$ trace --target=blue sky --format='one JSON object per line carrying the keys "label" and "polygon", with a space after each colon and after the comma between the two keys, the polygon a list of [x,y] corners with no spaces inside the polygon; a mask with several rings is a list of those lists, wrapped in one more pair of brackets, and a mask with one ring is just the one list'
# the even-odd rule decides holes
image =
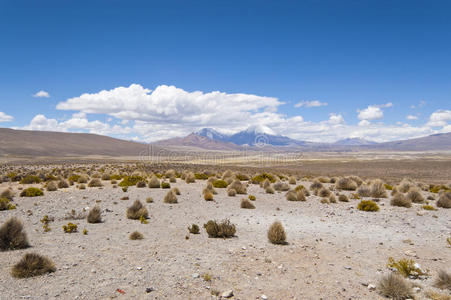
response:
{"label": "blue sky", "polygon": [[134,1],[0,1],[0,127],[98,133],[122,138],[148,141],[184,135],[203,127],[211,127],[229,133],[257,125],[269,128],[274,132],[295,138],[316,141],[331,141],[348,137],[360,137],[378,141],[394,140],[451,131],[451,1]]}

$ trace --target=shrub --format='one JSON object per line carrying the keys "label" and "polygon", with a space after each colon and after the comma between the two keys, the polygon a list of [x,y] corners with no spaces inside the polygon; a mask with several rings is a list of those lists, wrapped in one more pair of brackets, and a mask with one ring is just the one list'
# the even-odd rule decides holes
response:
{"label": "shrub", "polygon": [[111,179],[111,176],[108,174],[103,174],[101,177],[102,180],[107,181]]}
{"label": "shrub", "polygon": [[255,184],[260,184],[262,182],[266,179],[269,179],[267,180],[271,182],[269,183],[274,183],[276,180],[276,178],[272,175],[268,173],[264,173],[257,175],[253,177],[252,176],[251,182]]}
{"label": "shrub", "polygon": [[25,189],[20,193],[21,198],[22,197],[30,197],[43,196],[44,194],[42,190],[38,188],[32,187]]}
{"label": "shrub", "polygon": [[75,209],[73,209],[68,213],[66,214],[65,219],[66,220],[77,220],[84,219],[86,216],[84,212],[85,211],[80,211],[78,214]]}
{"label": "shrub", "polygon": [[90,223],[100,223],[102,222],[101,217],[101,210],[98,206],[94,206],[89,212],[87,218],[87,222]]}
{"label": "shrub", "polygon": [[48,258],[35,253],[26,253],[20,261],[13,266],[11,271],[11,275],[16,278],[25,278],[43,275],[44,274],[53,272],[57,271],[52,261]]}
{"label": "shrub", "polygon": [[150,178],[149,183],[149,188],[160,188],[160,182],[158,178],[154,175]]}
{"label": "shrub", "polygon": [[119,186],[123,187],[134,186],[139,182],[141,181],[145,181],[145,178],[141,176],[137,175],[134,175],[130,176],[125,176],[119,184]]}
{"label": "shrub", "polygon": [[237,194],[247,194],[247,190],[245,185],[241,183],[242,182],[238,180],[234,180],[228,187],[228,189],[233,189],[235,190]]}
{"label": "shrub", "polygon": [[146,182],[144,181],[139,181],[138,183],[137,181],[136,187],[139,188],[143,188],[147,186]]}
{"label": "shrub", "polygon": [[330,202],[328,198],[322,198],[320,201],[320,203],[325,204],[329,204]]}
{"label": "shrub", "polygon": [[241,181],[245,181],[249,180],[249,176],[245,174],[237,173],[239,174],[235,174],[235,178]]}
{"label": "shrub", "polygon": [[378,180],[373,181],[370,187],[370,196],[376,198],[387,198],[386,188],[385,188],[384,184],[381,180],[377,179]]}
{"label": "shrub", "polygon": [[126,187],[122,187],[122,191],[125,192],[129,191],[128,190],[128,186],[124,186]]}
{"label": "shrub", "polygon": [[69,186],[68,182],[64,180],[60,180],[58,183],[58,188],[68,188]]}
{"label": "shrub", "polygon": [[269,194],[274,194],[275,192],[274,188],[270,185],[271,186],[268,186],[265,190],[266,193]]}
{"label": "shrub", "polygon": [[175,179],[176,174],[175,170],[171,169],[170,169],[166,171],[164,175],[167,178],[169,178],[174,177]]}
{"label": "shrub", "polygon": [[169,182],[166,182],[162,181],[161,184],[161,188],[164,189],[169,189],[171,187]]}
{"label": "shrub", "polygon": [[208,193],[210,193],[214,195],[218,193],[216,191],[213,187],[212,183],[207,183],[206,189],[205,187],[202,192],[203,194]]}
{"label": "shrub", "polygon": [[13,200],[14,194],[14,192],[9,188],[7,189],[6,189],[0,194],[0,198],[5,198],[9,200]]}
{"label": "shrub", "polygon": [[195,178],[195,179],[200,180],[207,180],[209,176],[207,174],[203,173],[196,173],[194,174]]}
{"label": "shrub", "polygon": [[56,182],[55,181],[51,181],[47,183],[46,187],[47,191],[56,191],[58,188],[58,186]]}
{"label": "shrub", "polygon": [[11,204],[9,199],[5,198],[0,198],[0,211],[9,210],[15,209],[16,207],[15,205]]}
{"label": "shrub", "polygon": [[63,225],[62,227],[64,232],[67,233],[73,233],[78,231],[78,226],[75,224],[69,222],[67,225]]}
{"label": "shrub", "polygon": [[270,227],[267,233],[268,240],[272,243],[275,244],[285,244],[286,242],[286,235],[285,230],[283,226],[280,221],[275,221]]}
{"label": "shrub", "polygon": [[243,198],[241,201],[241,203],[240,207],[244,209],[255,209],[255,208],[254,204],[247,199]]}
{"label": "shrub", "polygon": [[324,185],[320,182],[316,180],[315,181],[314,180],[310,186],[310,190],[318,190],[322,188],[323,186]]}
{"label": "shrub", "polygon": [[199,226],[195,224],[192,224],[192,225],[188,227],[189,232],[192,234],[198,234],[200,233]]}
{"label": "shrub", "polygon": [[219,179],[217,180],[216,180],[212,183],[213,187],[218,188],[225,188],[229,185],[228,184],[225,180]]}
{"label": "shrub", "polygon": [[393,195],[391,200],[390,203],[392,206],[396,206],[409,208],[412,206],[411,201],[411,200],[405,197],[404,194],[400,193],[395,193],[397,194]]}
{"label": "shrub", "polygon": [[432,211],[437,210],[437,209],[430,205],[424,205],[421,207],[425,210],[429,210]]}
{"label": "shrub", "polygon": [[336,198],[334,194],[331,194],[329,197],[329,202],[332,203],[337,203],[337,202]]}
{"label": "shrub", "polygon": [[290,188],[288,184],[287,183],[283,183],[279,181],[275,183],[274,184],[273,186],[276,191],[288,191]]}
{"label": "shrub", "polygon": [[174,176],[172,177],[170,177],[169,180],[170,183],[176,183],[176,177]]}
{"label": "shrub", "polygon": [[23,228],[23,224],[16,218],[12,217],[7,221],[0,227],[0,249],[1,251],[21,249],[29,247],[27,236]]}
{"label": "shrub", "polygon": [[88,177],[85,175],[80,175],[78,178],[77,182],[80,183],[87,183],[88,181]]}
{"label": "shrub", "polygon": [[253,195],[249,195],[248,198],[249,200],[254,201],[256,200],[256,197]]}
{"label": "shrub", "polygon": [[357,208],[362,211],[364,211],[375,212],[379,210],[379,207],[374,201],[370,200],[363,200],[358,204]]}
{"label": "shrub", "polygon": [[212,193],[210,191],[206,191],[204,194],[204,200],[207,201],[211,201],[215,200],[212,198],[214,198]]}
{"label": "shrub", "polygon": [[229,189],[227,190],[228,196],[231,196],[232,197],[236,195],[236,190],[234,189]]}
{"label": "shrub", "polygon": [[291,176],[289,179],[289,184],[294,185],[296,184],[296,177],[295,176]]}
{"label": "shrub", "polygon": [[330,194],[330,190],[324,187],[322,188],[318,191],[318,195],[321,197],[326,197],[330,196],[331,192]]}
{"label": "shrub", "polygon": [[22,184],[27,184],[40,183],[41,181],[41,180],[38,176],[32,175],[27,175],[21,179],[20,182]]}
{"label": "shrub", "polygon": [[132,232],[129,236],[129,239],[132,240],[141,240],[145,237],[140,233],[141,232],[136,231]]}
{"label": "shrub", "polygon": [[361,185],[357,190],[358,195],[361,197],[370,197],[370,195],[371,191],[369,186],[365,184],[363,185]]}
{"label": "shrub", "polygon": [[261,186],[264,190],[265,189],[269,186],[271,186],[271,182],[267,179],[263,180],[260,184],[260,188]]}
{"label": "shrub", "polygon": [[417,278],[422,275],[427,275],[427,273],[423,272],[417,265],[414,260],[410,259],[402,259],[396,262],[392,257],[390,257],[387,266],[390,268],[395,269],[399,272],[398,273],[405,277],[408,277]]}
{"label": "shrub", "polygon": [[409,282],[400,276],[392,273],[390,273],[379,280],[377,287],[379,294],[385,297],[388,297],[395,300],[404,300],[413,297],[412,288]]}
{"label": "shrub", "polygon": [[438,274],[438,276],[435,281],[434,286],[441,289],[446,289],[451,290],[451,274],[443,270],[440,270]]}
{"label": "shrub", "polygon": [[169,192],[168,190],[168,192],[164,198],[164,203],[166,203],[173,204],[178,203],[177,198],[175,194],[171,189]]}
{"label": "shrub", "polygon": [[343,194],[340,194],[338,198],[338,201],[343,202],[349,202],[349,200],[347,196]]}
{"label": "shrub", "polygon": [[414,203],[423,203],[425,200],[420,190],[416,187],[411,187],[408,192],[406,196],[407,199]]}
{"label": "shrub", "polygon": [[445,192],[442,192],[439,198],[436,203],[437,207],[447,208],[451,208],[451,192],[449,191]]}
{"label": "shrub", "polygon": [[180,190],[176,187],[172,188],[172,191],[177,195],[181,195],[181,194]]}
{"label": "shrub", "polygon": [[234,236],[236,232],[236,228],[234,224],[233,224],[227,219],[219,223],[215,222],[217,221],[210,220],[205,224],[204,225],[204,229],[205,227],[207,233],[210,238],[229,238]]}
{"label": "shrub", "polygon": [[153,203],[153,198],[151,197],[147,197],[146,199],[146,203]]}
{"label": "shrub", "polygon": [[85,190],[86,188],[85,184],[81,184],[77,187],[81,190]]}
{"label": "shrub", "polygon": [[286,192],[286,199],[289,201],[306,201],[305,195],[304,194],[302,190],[298,191],[293,190]]}
{"label": "shrub", "polygon": [[188,172],[185,177],[185,182],[188,183],[194,183],[195,181],[195,176],[192,172]]}
{"label": "shrub", "polygon": [[345,178],[340,178],[335,184],[336,188],[342,190],[352,190],[352,191],[356,190],[358,185],[357,184],[355,180],[354,180],[350,177],[343,177]]}
{"label": "shrub", "polygon": [[143,217],[148,218],[148,211],[142,204],[139,200],[135,200],[135,202],[131,205],[133,206],[128,207],[126,213],[127,218],[130,219],[139,220],[141,216],[145,216]]}

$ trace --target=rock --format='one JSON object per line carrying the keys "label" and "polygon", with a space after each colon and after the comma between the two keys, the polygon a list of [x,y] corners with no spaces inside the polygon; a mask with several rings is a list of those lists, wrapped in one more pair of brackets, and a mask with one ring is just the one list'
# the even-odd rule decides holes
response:
{"label": "rock", "polygon": [[415,293],[419,293],[421,290],[422,289],[418,287],[414,287],[413,290]]}
{"label": "rock", "polygon": [[403,253],[407,256],[415,257],[416,255],[416,253],[415,252],[411,250],[408,250]]}
{"label": "rock", "polygon": [[153,287],[150,287],[146,288],[146,293],[149,293],[155,290],[154,289]]}
{"label": "rock", "polygon": [[351,270],[352,268],[349,266],[345,266],[343,267],[347,270]]}
{"label": "rock", "polygon": [[191,276],[194,278],[198,278],[201,276],[197,273],[195,273]]}
{"label": "rock", "polygon": [[267,296],[263,294],[261,295],[261,299],[266,300],[267,300]]}
{"label": "rock", "polygon": [[376,290],[376,286],[372,284],[368,284],[367,288],[368,286],[368,290],[372,291]]}
{"label": "rock", "polygon": [[224,291],[221,295],[221,297],[226,298],[231,298],[233,295],[233,290],[226,290],[228,291]]}

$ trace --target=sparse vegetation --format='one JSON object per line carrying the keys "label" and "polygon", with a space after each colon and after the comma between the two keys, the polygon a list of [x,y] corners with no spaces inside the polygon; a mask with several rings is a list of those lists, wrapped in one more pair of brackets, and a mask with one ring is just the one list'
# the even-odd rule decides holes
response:
{"label": "sparse vegetation", "polygon": [[166,195],[164,198],[164,203],[173,204],[178,203],[177,198],[175,194],[171,189]]}
{"label": "sparse vegetation", "polygon": [[20,194],[21,197],[32,197],[43,196],[44,194],[42,190],[38,188],[34,187],[29,187],[31,188],[24,189]]}
{"label": "sparse vegetation", "polygon": [[29,247],[27,236],[23,228],[23,224],[16,217],[12,217],[3,224],[0,228],[0,250],[3,251],[10,250],[23,249]]}
{"label": "sparse vegetation", "polygon": [[20,278],[25,278],[43,275],[44,274],[53,272],[57,271],[52,261],[48,258],[35,253],[27,253],[19,262],[12,267],[11,274],[13,277]]}
{"label": "sparse vegetation", "polygon": [[399,274],[405,277],[409,277],[416,278],[421,275],[427,275],[427,273],[423,272],[416,264],[414,260],[410,259],[402,259],[398,261],[395,261],[394,258],[390,257],[387,266],[390,268],[397,270]]}
{"label": "sparse vegetation", "polygon": [[137,175],[133,175],[131,176],[125,176],[119,184],[119,186],[123,187],[134,186],[139,182],[142,181],[146,181],[144,180],[146,179],[141,176]]}
{"label": "sparse vegetation", "polygon": [[447,208],[451,208],[451,191],[447,191],[441,193],[439,198],[436,203],[437,207]]}
{"label": "sparse vegetation", "polygon": [[133,232],[129,235],[129,239],[132,240],[142,240],[144,238],[143,234],[139,233],[141,232],[135,231]]}
{"label": "sparse vegetation", "polygon": [[252,176],[251,182],[255,184],[259,184],[265,180],[266,179],[268,179],[269,182],[272,183],[276,182],[276,178],[272,175],[268,173],[264,173],[257,175],[253,177]]}
{"label": "sparse vegetation", "polygon": [[164,189],[169,189],[171,187],[169,182],[162,181],[161,184],[161,188]]}
{"label": "sparse vegetation", "polygon": [[188,227],[189,232],[192,234],[199,234],[200,232],[199,226],[195,224],[192,224],[192,225]]}
{"label": "sparse vegetation", "polygon": [[247,194],[247,190],[245,185],[241,183],[242,182],[238,180],[234,180],[228,187],[228,189],[233,189],[235,190],[237,194]]}
{"label": "sparse vegetation", "polygon": [[404,194],[400,193],[397,193],[393,195],[391,200],[390,203],[392,206],[396,206],[409,208],[412,206],[411,201],[411,200],[405,197]]}
{"label": "sparse vegetation", "polygon": [[241,208],[246,209],[255,209],[255,208],[254,204],[247,199],[243,198],[241,201]]}
{"label": "sparse vegetation", "polygon": [[336,182],[335,187],[340,190],[348,190],[352,191],[356,190],[358,185],[357,184],[355,181],[356,180],[351,179],[351,177],[343,177],[345,178],[341,178]]}
{"label": "sparse vegetation", "polygon": [[70,222],[66,225],[63,225],[62,227],[64,232],[67,233],[73,233],[78,231],[78,226],[75,224]]}
{"label": "sparse vegetation", "polygon": [[88,184],[88,187],[101,187],[103,186],[101,180],[97,178],[93,178]]}
{"label": "sparse vegetation", "polygon": [[358,204],[357,208],[362,211],[373,212],[379,211],[379,206],[374,201],[370,200],[363,200]]}
{"label": "sparse vegetation", "polygon": [[271,243],[276,244],[285,244],[286,242],[286,235],[285,230],[283,226],[280,221],[275,221],[270,227],[267,234],[268,239]]}
{"label": "sparse vegetation", "polygon": [[440,270],[436,279],[435,280],[435,284],[434,282],[435,287],[442,289],[446,289],[451,291],[451,274],[447,272],[444,270]]}
{"label": "sparse vegetation", "polygon": [[377,289],[380,295],[390,298],[394,300],[404,300],[412,297],[413,294],[411,284],[400,276],[392,273],[391,273],[381,278],[377,285]]}
{"label": "sparse vegetation", "polygon": [[415,187],[411,187],[407,193],[406,198],[410,200],[411,202],[416,203],[423,203],[425,200],[419,188]]}
{"label": "sparse vegetation", "polygon": [[87,218],[87,222],[90,223],[100,223],[102,222],[101,215],[101,210],[98,206],[94,206],[89,212]]}
{"label": "sparse vegetation", "polygon": [[148,218],[148,211],[142,204],[139,200],[137,200],[131,205],[133,206],[128,207],[126,213],[128,219],[139,220],[141,216],[144,216],[146,218]]}
{"label": "sparse vegetation", "polygon": [[219,223],[213,220],[209,220],[204,226],[209,237],[212,238],[229,238],[234,236],[236,232],[236,228],[234,224],[233,224],[227,219]]}

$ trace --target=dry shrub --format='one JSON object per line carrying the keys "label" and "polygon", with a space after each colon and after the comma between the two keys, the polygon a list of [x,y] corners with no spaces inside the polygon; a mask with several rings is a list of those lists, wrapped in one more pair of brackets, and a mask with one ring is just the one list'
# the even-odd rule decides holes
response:
{"label": "dry shrub", "polygon": [[451,290],[451,274],[446,272],[445,270],[440,270],[438,274],[438,276],[435,281],[434,286],[441,289],[446,289]]}
{"label": "dry shrub", "polygon": [[224,179],[227,178],[235,176],[234,175],[234,174],[231,170],[227,170],[222,174],[222,178]]}
{"label": "dry shrub", "polygon": [[397,187],[397,190],[403,193],[409,192],[408,191],[411,187],[415,186],[415,183],[407,179],[403,179],[399,184]]}
{"label": "dry shrub", "polygon": [[208,192],[209,192],[214,195],[218,193],[217,192],[214,188],[212,184],[213,183],[207,183],[206,189],[205,187],[202,192],[204,194]]}
{"label": "dry shrub", "polygon": [[137,181],[136,187],[139,188],[143,188],[147,186],[146,182],[144,181],[139,181],[138,183]]}
{"label": "dry shrub", "polygon": [[423,203],[425,200],[419,188],[415,187],[411,187],[407,193],[406,198],[410,200],[411,202],[416,203]]}
{"label": "dry shrub", "polygon": [[207,201],[213,201],[214,199],[213,195],[210,191],[206,191],[204,194],[204,200]]}
{"label": "dry shrub", "polygon": [[370,196],[376,198],[387,198],[387,195],[384,183],[380,180],[378,179],[374,181],[373,181],[370,187]]}
{"label": "dry shrub", "polygon": [[357,185],[357,186],[361,186],[359,185],[363,184],[363,180],[358,176],[352,175],[347,177],[354,181]]}
{"label": "dry shrub", "polygon": [[199,226],[196,224],[192,224],[192,225],[188,227],[189,232],[192,234],[199,234],[200,232]]}
{"label": "dry shrub", "polygon": [[296,184],[296,177],[295,176],[291,176],[289,179],[289,184],[294,185]]}
{"label": "dry shrub", "polygon": [[400,193],[395,193],[397,194],[393,195],[391,200],[390,203],[392,206],[396,206],[410,208],[412,205],[412,203],[410,199],[406,198],[404,194]]}
{"label": "dry shrub", "polygon": [[316,180],[315,181],[314,180],[310,186],[310,190],[313,190],[311,191],[321,189],[323,186],[324,185],[320,182]]}
{"label": "dry shrub", "polygon": [[102,222],[101,215],[101,210],[98,206],[94,206],[89,212],[87,216],[87,222],[90,223],[100,223]]}
{"label": "dry shrub", "polygon": [[87,183],[88,181],[88,176],[86,175],[80,175],[77,180],[78,183]]}
{"label": "dry shrub", "polygon": [[127,218],[137,220],[142,216],[145,218],[148,218],[148,211],[142,204],[139,200],[136,200],[133,204],[132,206],[128,207],[126,212]]}
{"label": "dry shrub", "polygon": [[329,177],[321,176],[323,177],[318,177],[316,180],[322,183],[330,183],[330,179]]}
{"label": "dry shrub", "polygon": [[55,181],[51,181],[47,183],[46,187],[47,191],[56,191],[58,188],[58,186],[56,182]]}
{"label": "dry shrub", "polygon": [[243,198],[241,201],[241,208],[246,209],[255,209],[255,207],[253,203],[252,203],[247,199]]}
{"label": "dry shrub", "polygon": [[429,298],[427,299],[436,300],[451,300],[451,296],[447,294],[444,294],[440,293],[430,290],[425,293],[425,295]]}
{"label": "dry shrub", "polygon": [[153,198],[151,197],[147,197],[146,199],[146,203],[153,203]]}
{"label": "dry shrub", "polygon": [[270,180],[266,179],[264,179],[264,180],[260,182],[260,186],[264,189],[266,189],[269,185],[270,187],[271,183]]}
{"label": "dry shrub", "polygon": [[149,188],[160,188],[160,182],[158,178],[154,175],[150,178],[149,183],[149,185],[148,183]]}
{"label": "dry shrub", "polygon": [[132,240],[142,240],[144,238],[143,234],[139,233],[141,232],[135,231],[133,232],[129,235],[129,239]]}
{"label": "dry shrub", "polygon": [[286,244],[286,235],[285,230],[283,226],[280,221],[275,221],[270,227],[268,230],[267,235],[269,241],[274,244]]}
{"label": "dry shrub", "polygon": [[161,184],[161,188],[164,189],[169,189],[170,187],[170,183],[168,182],[162,181]]}
{"label": "dry shrub", "polygon": [[171,189],[166,195],[165,194],[164,201],[162,202],[172,204],[178,203],[177,198],[175,194]]}
{"label": "dry shrub", "polygon": [[396,274],[391,273],[383,277],[382,277],[378,283],[377,288],[379,294],[385,297],[388,297],[394,300],[404,300],[412,297],[413,294],[411,284],[406,280],[400,276]]}
{"label": "dry shrub", "polygon": [[175,176],[171,177],[169,179],[170,184],[171,183],[176,183],[177,181]]}
{"label": "dry shrub", "polygon": [[350,177],[343,177],[345,178],[341,178],[335,183],[335,187],[340,190],[349,190],[353,191],[357,189],[358,184]]}
{"label": "dry shrub", "polygon": [[344,194],[340,194],[338,198],[338,201],[343,202],[349,202],[349,198],[345,195]]}
{"label": "dry shrub", "polygon": [[274,194],[275,192],[274,188],[270,185],[271,186],[268,186],[265,190],[266,193],[269,194]]}
{"label": "dry shrub", "polygon": [[181,195],[181,194],[180,190],[176,187],[172,188],[172,191],[177,195]]}
{"label": "dry shrub", "polygon": [[330,196],[330,192],[331,194],[330,190],[324,187],[322,188],[318,191],[318,195],[321,197],[326,197]]}
{"label": "dry shrub", "polygon": [[331,194],[329,197],[329,202],[332,203],[337,203],[337,202],[336,198],[334,194]]}
{"label": "dry shrub", "polygon": [[19,262],[12,267],[11,274],[13,277],[20,278],[25,278],[37,276],[57,271],[52,261],[48,258],[35,253],[27,253]]}
{"label": "dry shrub", "polygon": [[394,194],[399,193],[398,188],[395,186],[394,186],[391,191],[391,195],[396,195]]}
{"label": "dry shrub", "polygon": [[286,199],[289,201],[306,201],[306,198],[304,193],[303,190],[297,190],[299,191],[293,190],[289,191],[288,191],[286,195]]}
{"label": "dry shrub", "polygon": [[9,188],[5,189],[0,195],[0,198],[5,198],[11,200],[13,200],[14,194],[13,190]]}
{"label": "dry shrub", "polygon": [[210,238],[227,238],[232,237],[236,234],[236,229],[235,225],[231,223],[227,218],[220,223],[219,223],[213,220],[209,220],[205,225],[204,223],[204,228],[206,229],[207,233]]}
{"label": "dry shrub", "polygon": [[78,188],[81,190],[87,189],[86,188],[85,184],[81,184],[77,186],[79,187]]}
{"label": "dry shrub", "polygon": [[320,203],[325,204],[329,204],[330,202],[328,198],[322,198],[320,201]]}
{"label": "dry shrub", "polygon": [[190,172],[188,172],[185,176],[185,182],[188,183],[194,183],[195,181],[195,177],[194,173]]}
{"label": "dry shrub", "polygon": [[286,183],[284,183],[280,181],[279,181],[275,183],[274,184],[273,186],[276,191],[288,191],[290,188],[288,184]]}
{"label": "dry shrub", "polygon": [[171,169],[170,169],[166,171],[164,175],[167,178],[176,177],[176,173],[175,170]]}
{"label": "dry shrub", "polygon": [[101,180],[97,178],[95,178],[91,180],[88,185],[90,187],[101,187],[102,185]]}
{"label": "dry shrub", "polygon": [[234,189],[228,189],[227,192],[228,196],[231,196],[232,197],[236,195],[236,190]]}
{"label": "dry shrub", "polygon": [[238,180],[234,180],[228,187],[227,189],[233,189],[235,190],[237,194],[247,194],[247,190],[245,185]]}
{"label": "dry shrub", "polygon": [[64,180],[60,180],[58,183],[58,188],[69,188],[69,184],[68,182]]}
{"label": "dry shrub", "polygon": [[451,208],[451,191],[447,191],[445,192],[441,192],[440,196],[436,204],[438,208],[439,207],[446,208]]}
{"label": "dry shrub", "polygon": [[19,220],[13,217],[6,221],[0,228],[0,249],[1,251],[21,249],[29,247],[27,236],[23,228],[23,224]]}

